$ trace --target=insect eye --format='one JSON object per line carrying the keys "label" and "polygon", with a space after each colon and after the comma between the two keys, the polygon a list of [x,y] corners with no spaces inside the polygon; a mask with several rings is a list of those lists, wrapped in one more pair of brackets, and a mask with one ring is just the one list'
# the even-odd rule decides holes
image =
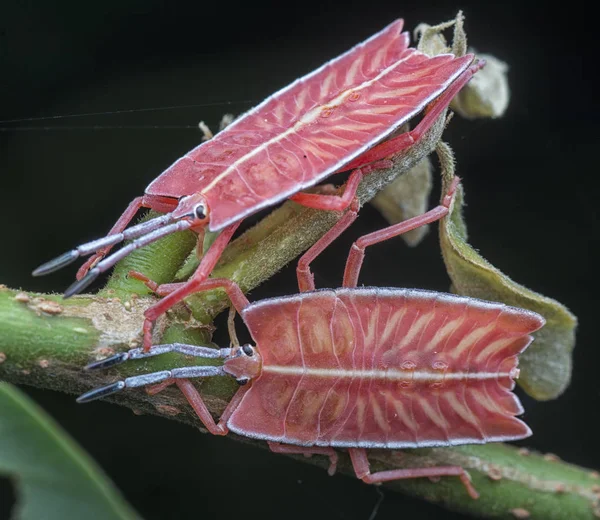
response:
{"label": "insect eye", "polygon": [[251,346],[249,345],[244,345],[242,348],[242,350],[246,355],[251,356],[253,355],[253,350]]}
{"label": "insect eye", "polygon": [[206,217],[206,209],[204,205],[205,204],[200,203],[196,205],[194,209],[194,213],[195,217],[199,220],[204,220]]}

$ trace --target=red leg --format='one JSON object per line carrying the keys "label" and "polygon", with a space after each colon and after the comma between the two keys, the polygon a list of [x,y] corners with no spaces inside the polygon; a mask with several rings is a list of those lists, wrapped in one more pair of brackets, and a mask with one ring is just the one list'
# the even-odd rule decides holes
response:
{"label": "red leg", "polygon": [[334,195],[328,195],[309,193],[297,193],[289,199],[303,206],[316,209],[336,211],[342,211],[350,205],[355,196],[359,184],[363,176],[363,172],[359,169],[355,169],[350,175],[346,184],[344,192],[342,196]]}
{"label": "red leg", "polygon": [[161,392],[172,385],[177,381],[174,379],[168,379],[166,380],[148,387],[146,387],[146,393],[151,396],[155,395]]}
{"label": "red leg", "polygon": [[377,169],[389,167],[392,165],[391,161],[381,161],[374,164],[368,165],[364,168],[355,170],[349,178],[342,196],[299,193],[290,199],[305,206],[317,209],[341,211],[351,206],[349,211],[322,237],[300,258],[297,269],[297,274],[299,289],[302,293],[315,289],[313,274],[310,270],[310,263],[355,221],[359,207],[358,202],[355,196],[359,183],[363,176]]}
{"label": "red leg", "polygon": [[335,473],[338,460],[338,455],[332,447],[306,447],[283,444],[272,442],[267,442],[271,450],[276,453],[289,454],[302,454],[309,458],[314,454],[324,455],[329,457],[330,461],[330,466],[328,469],[328,474],[332,477]]}
{"label": "red leg", "polygon": [[343,283],[343,287],[356,287],[358,282],[358,278],[365,254],[366,247],[392,238],[419,227],[436,221],[448,214],[450,205],[453,199],[457,186],[460,181],[459,177],[455,177],[447,193],[443,199],[442,204],[423,214],[391,226],[366,235],[357,240],[353,245],[350,251],[347,261],[344,274]]}
{"label": "red leg", "polygon": [[357,168],[361,168],[365,165],[395,155],[411,146],[423,136],[427,132],[442,113],[449,105],[452,100],[477,71],[481,69],[486,62],[480,60],[477,64],[472,65],[459,76],[431,105],[424,117],[414,129],[410,131],[388,140],[372,148],[353,160],[343,167],[343,171]]}
{"label": "red leg", "polygon": [[215,435],[226,435],[229,431],[227,427],[227,422],[240,403],[244,395],[251,385],[244,386],[239,389],[228,404],[217,423],[216,424],[201,396],[193,384],[188,379],[179,379],[175,382],[186,398],[203,424],[209,432]]}
{"label": "red leg", "polygon": [[143,282],[152,292],[159,296],[164,297],[178,289],[186,284],[188,282],[183,282],[163,284],[159,284],[140,272],[131,270],[128,274],[129,277],[136,279]]}
{"label": "red leg", "polygon": [[310,269],[310,265],[315,258],[325,249],[356,220],[358,208],[358,200],[354,198],[354,203],[338,222],[307,251],[300,259],[298,263],[297,270],[298,285],[300,292],[315,290],[314,277]]}
{"label": "red leg", "polygon": [[351,204],[355,197],[358,186],[363,176],[377,169],[388,168],[394,164],[388,160],[383,160],[372,164],[366,165],[364,168],[356,169],[351,173],[345,186],[343,196],[306,193],[297,193],[289,199],[306,207],[317,209],[335,211],[343,211]]}
{"label": "red leg", "polygon": [[474,500],[480,496],[471,483],[470,478],[465,469],[459,466],[449,466],[399,469],[379,472],[372,474],[370,471],[370,466],[365,449],[359,448],[351,448],[349,452],[356,476],[365,482],[371,484],[403,479],[427,477],[432,478],[444,476],[458,476],[465,487],[468,493]]}
{"label": "red leg", "polygon": [[[109,236],[120,233],[126,228],[139,210],[143,206],[142,202],[144,197],[138,197],[133,200],[130,203],[109,232],[107,236]],[[105,256],[113,246],[108,246],[98,251],[89,258],[79,269],[76,274],[76,279],[79,280],[83,278],[87,273],[89,269]]]}
{"label": "red leg", "polygon": [[[152,330],[154,321],[162,314],[194,292],[220,287],[226,290],[238,312],[249,303],[237,285],[230,281],[221,279],[219,284],[215,284],[215,280],[208,280],[207,285],[203,286],[203,282],[205,282],[240,223],[237,222],[224,229],[206,253],[192,277],[184,284],[145,311],[145,321],[143,327],[143,342],[145,351],[150,349],[152,342]],[[227,284],[234,284],[237,291]]]}

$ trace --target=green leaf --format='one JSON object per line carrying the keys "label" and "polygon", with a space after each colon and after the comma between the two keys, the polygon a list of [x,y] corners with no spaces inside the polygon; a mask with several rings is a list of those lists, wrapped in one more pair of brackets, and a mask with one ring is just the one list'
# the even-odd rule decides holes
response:
{"label": "green leaf", "polygon": [[[521,374],[518,383],[530,395],[538,400],[546,400],[555,398],[562,394],[570,382],[572,366],[572,352],[575,342],[576,317],[561,303],[531,290],[512,280],[482,257],[468,244],[466,226],[462,216],[463,192],[460,185],[451,214],[440,223],[440,240],[444,261],[455,291],[459,294],[503,303],[537,312],[546,318],[546,325],[534,334],[535,340],[532,344],[520,357]],[[453,161],[452,152],[446,144],[440,144],[438,152],[444,173],[444,193],[453,175]]]}
{"label": "green leaf", "polygon": [[66,518],[103,519],[132,519],[139,518],[93,461],[49,416],[15,387],[0,381],[0,474],[13,478],[17,486],[18,502],[13,511],[13,517],[22,520],[62,520]]}

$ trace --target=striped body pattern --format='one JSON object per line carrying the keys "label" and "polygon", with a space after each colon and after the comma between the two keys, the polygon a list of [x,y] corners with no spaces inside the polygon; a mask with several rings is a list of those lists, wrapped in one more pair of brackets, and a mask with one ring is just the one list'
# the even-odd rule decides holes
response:
{"label": "striped body pattern", "polygon": [[146,188],[147,195],[178,198],[198,193],[205,197],[211,212],[209,226],[211,230],[218,230],[264,207],[274,204],[340,170],[345,164],[388,136],[443,92],[474,60],[471,54],[458,58],[449,53],[430,57],[409,46],[409,35],[402,32],[403,20],[398,20],[361,44],[276,93],[247,113],[209,141],[200,145],[178,160]]}
{"label": "striped body pattern", "polygon": [[517,374],[518,356],[532,340],[529,334],[543,326],[543,319],[534,313],[500,304],[435,292],[401,289],[352,289],[322,290],[257,302],[244,309],[242,316],[261,352],[262,370],[227,423],[233,432],[255,438],[306,446],[389,448],[410,448],[512,440],[527,437],[532,433],[527,425],[514,416],[524,412],[518,398],[511,392]]}

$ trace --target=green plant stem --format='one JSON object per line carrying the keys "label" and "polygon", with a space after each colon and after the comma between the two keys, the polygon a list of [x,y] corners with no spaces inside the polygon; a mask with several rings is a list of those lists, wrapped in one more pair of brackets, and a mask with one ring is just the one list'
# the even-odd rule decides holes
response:
{"label": "green plant stem", "polygon": [[[104,373],[95,374],[82,372],[81,366],[93,359],[138,342],[143,312],[154,300],[150,298],[134,298],[128,301],[99,297],[80,297],[64,302],[57,296],[30,294],[3,288],[0,292],[0,322],[3,326],[0,341],[0,375],[4,380],[73,393],[79,393],[94,386],[134,373],[181,365],[188,362],[180,357],[161,356],[151,360],[128,363]],[[600,479],[596,473],[564,463],[551,456],[542,456],[500,444],[480,446],[410,450],[401,453],[384,450],[373,450],[370,454],[373,470],[385,470],[402,467],[450,465],[459,465],[468,470],[481,497],[472,501],[457,478],[443,478],[436,484],[424,478],[390,483],[384,485],[454,509],[490,518],[516,518],[525,510],[531,514],[530,518],[559,519],[592,519],[599,513]],[[180,393],[173,388],[151,397],[139,388],[113,396],[110,400],[140,412],[160,415],[199,427],[199,423]],[[199,389],[215,417],[220,414],[236,388],[236,384],[216,386],[208,379]],[[174,323],[168,340],[203,341],[203,329],[185,330]],[[340,473],[353,474],[348,458],[342,454],[340,465]],[[323,457],[295,457],[325,467],[329,464]],[[231,434],[232,438],[265,447],[265,443],[247,440]]]}

